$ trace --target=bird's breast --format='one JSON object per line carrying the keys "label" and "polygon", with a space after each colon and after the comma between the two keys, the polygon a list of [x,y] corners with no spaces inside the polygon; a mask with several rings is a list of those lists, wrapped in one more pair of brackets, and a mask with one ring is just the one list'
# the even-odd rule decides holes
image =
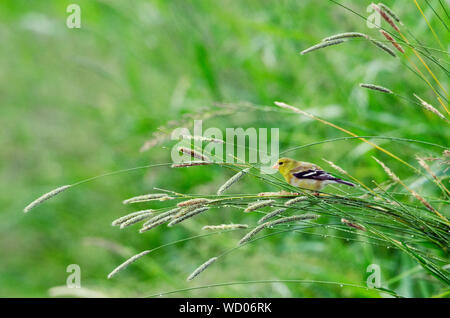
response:
{"label": "bird's breast", "polygon": [[292,176],[288,182],[292,185],[298,187],[311,190],[321,190],[322,186],[322,182],[318,180],[304,179],[300,179],[294,176]]}

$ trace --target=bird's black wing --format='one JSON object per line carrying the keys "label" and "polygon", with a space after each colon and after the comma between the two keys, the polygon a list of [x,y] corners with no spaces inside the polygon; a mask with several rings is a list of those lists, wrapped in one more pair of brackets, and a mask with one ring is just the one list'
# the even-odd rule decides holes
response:
{"label": "bird's black wing", "polygon": [[302,172],[293,173],[293,176],[300,179],[322,180],[335,180],[336,178],[322,170],[310,169],[312,170],[300,171]]}
{"label": "bird's black wing", "polygon": [[300,171],[302,172],[293,173],[293,177],[294,176],[299,179],[306,179],[323,181],[330,180],[328,181],[333,181],[339,183],[345,184],[350,186],[354,186],[352,183],[345,181],[335,177],[328,173],[322,170],[310,169],[312,170]]}

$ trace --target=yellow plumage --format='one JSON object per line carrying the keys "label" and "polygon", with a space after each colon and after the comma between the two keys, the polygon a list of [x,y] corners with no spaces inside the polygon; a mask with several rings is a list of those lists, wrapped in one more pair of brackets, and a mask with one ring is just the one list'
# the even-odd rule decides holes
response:
{"label": "yellow plumage", "polygon": [[339,183],[353,186],[355,185],[337,178],[325,172],[318,166],[314,164],[306,162],[298,161],[288,158],[280,158],[273,167],[274,169],[278,169],[281,174],[289,185],[315,191],[321,191],[327,184],[334,183]]}

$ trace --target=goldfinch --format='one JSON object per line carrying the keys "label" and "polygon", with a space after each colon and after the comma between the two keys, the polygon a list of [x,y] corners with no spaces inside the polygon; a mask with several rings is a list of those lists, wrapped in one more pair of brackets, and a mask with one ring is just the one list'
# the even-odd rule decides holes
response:
{"label": "goldfinch", "polygon": [[320,191],[327,185],[331,183],[338,183],[350,186],[355,186],[352,183],[339,179],[324,171],[318,166],[314,164],[306,162],[298,161],[288,158],[280,158],[272,168],[277,169],[288,183],[293,186],[315,191]]}

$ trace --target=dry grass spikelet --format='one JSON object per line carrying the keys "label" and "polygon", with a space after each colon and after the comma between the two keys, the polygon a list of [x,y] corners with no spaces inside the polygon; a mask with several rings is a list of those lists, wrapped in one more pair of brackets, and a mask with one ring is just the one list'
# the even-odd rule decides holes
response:
{"label": "dry grass spikelet", "polygon": [[197,209],[202,207],[204,205],[200,204],[194,204],[196,205],[191,205],[184,207],[179,207],[179,211],[172,217],[175,219],[179,218],[185,215],[186,214],[191,212]]}
{"label": "dry grass spikelet", "polygon": [[274,192],[262,192],[257,194],[257,196],[263,196],[261,197],[267,196],[271,196],[288,197],[297,196],[298,194],[299,193],[290,192],[283,190],[282,191]]}
{"label": "dry grass spikelet", "polygon": [[112,226],[116,226],[120,225],[125,222],[138,216],[143,215],[151,214],[154,211],[150,209],[146,209],[148,210],[143,210],[134,212],[121,217],[113,221],[112,222]]}
{"label": "dry grass spikelet", "polygon": [[146,202],[156,200],[163,200],[168,198],[168,195],[164,193],[158,193],[156,194],[148,194],[137,196],[127,199],[122,202],[124,204],[128,204]]}
{"label": "dry grass spikelet", "polygon": [[299,202],[307,200],[307,197],[305,196],[298,196],[298,197],[291,199],[285,202],[284,204],[286,207],[289,206],[293,205]]}
{"label": "dry grass spikelet", "polygon": [[407,186],[404,182],[402,182],[400,178],[393,173],[385,164],[376,158],[372,157],[374,159],[382,166],[385,171],[395,182],[399,183],[406,189],[430,211],[434,213],[438,216],[448,224],[450,224],[448,220],[433,207],[421,196],[415,191]]}
{"label": "dry grass spikelet", "polygon": [[277,201],[273,200],[260,200],[262,201],[257,201],[253,203],[250,203],[246,209],[243,211],[247,213],[250,212],[251,212],[260,208],[266,207],[271,205]]}
{"label": "dry grass spikelet", "polygon": [[179,212],[181,208],[178,207],[162,213],[161,213],[153,217],[147,221],[143,224],[143,227],[147,227],[146,226],[156,222],[168,216],[171,216]]}
{"label": "dry grass spikelet", "polygon": [[399,28],[398,27],[388,14],[377,5],[373,3],[371,5],[381,16],[388,24],[392,26],[392,28],[398,32],[400,32]]}
{"label": "dry grass spikelet", "polygon": [[297,215],[281,218],[273,221],[267,222],[269,223],[268,225],[269,227],[280,224],[298,221],[313,220],[318,219],[319,217],[319,215],[311,214],[304,214],[302,215]]}
{"label": "dry grass spikelet", "polygon": [[203,205],[208,203],[212,201],[211,200],[204,198],[195,198],[197,199],[192,199],[181,202],[176,205],[179,207],[184,207],[198,205]]}
{"label": "dry grass spikelet", "polygon": [[141,233],[143,233],[147,231],[165,223],[168,222],[173,219],[173,217],[172,215],[168,215],[152,223],[150,223],[142,227],[139,231]]}
{"label": "dry grass spikelet", "polygon": [[343,219],[342,217],[341,222],[344,224],[350,227],[352,227],[359,230],[364,231],[366,231],[366,228],[362,225],[352,222],[344,218]]}
{"label": "dry grass spikelet", "polygon": [[384,170],[389,177],[394,181],[400,183],[401,181],[399,177],[392,172],[390,168],[389,168],[382,162],[376,158],[374,157],[372,157]]}
{"label": "dry grass spikelet", "polygon": [[334,163],[330,161],[324,159],[322,159],[326,162],[333,168],[339,172],[344,175],[350,175],[345,170],[338,166]]}
{"label": "dry grass spikelet", "polygon": [[333,40],[319,43],[300,52],[301,55],[304,55],[313,51],[317,50],[331,46],[337,45],[342,43],[346,41],[345,40],[339,39],[337,40]]}
{"label": "dry grass spikelet", "polygon": [[238,246],[242,245],[250,241],[254,236],[267,227],[270,222],[266,222],[262,224],[261,224],[253,229],[253,230],[249,232],[238,242]]}
{"label": "dry grass spikelet", "polygon": [[188,148],[184,147],[180,147],[179,146],[178,151],[184,154],[190,155],[192,157],[198,159],[202,161],[210,162],[211,161],[210,158],[195,150]]}
{"label": "dry grass spikelet", "polygon": [[359,86],[363,88],[368,88],[366,89],[374,90],[389,94],[393,94],[393,92],[387,88],[377,85],[364,83],[360,83]]}
{"label": "dry grass spikelet", "polygon": [[41,196],[32,202],[24,208],[24,212],[26,213],[37,206],[48,200],[62,192],[71,187],[71,185],[66,185],[59,187]]}
{"label": "dry grass spikelet", "polygon": [[167,225],[170,227],[171,227],[188,219],[199,214],[207,211],[208,209],[209,211],[209,207],[200,207],[179,217],[174,217],[172,221]]}
{"label": "dry grass spikelet", "polygon": [[213,162],[201,161],[190,161],[192,162],[175,163],[171,165],[171,168],[178,168],[189,167],[196,166],[211,165],[212,163]]}
{"label": "dry grass spikelet", "polygon": [[320,216],[316,215],[310,214],[307,214],[303,215],[297,215],[281,218],[277,220],[265,222],[266,223],[261,224],[245,235],[238,243],[239,246],[244,244],[251,240],[255,235],[264,229],[268,227],[271,227],[275,225],[292,222],[297,221],[302,221],[316,219]]}
{"label": "dry grass spikelet", "polygon": [[279,107],[284,109],[289,110],[293,112],[301,114],[311,118],[311,115],[308,113],[300,109],[282,102],[275,101],[274,104]]}
{"label": "dry grass spikelet", "polygon": [[153,214],[153,210],[144,210],[143,213],[127,220],[124,222],[120,224],[120,229],[122,229],[131,225],[135,224],[139,222],[147,219]]}
{"label": "dry grass spikelet", "polygon": [[381,49],[393,57],[397,57],[396,53],[391,49],[379,41],[372,38],[369,38],[370,42],[377,46],[377,47]]}
{"label": "dry grass spikelet", "polygon": [[246,224],[223,224],[219,225],[207,225],[202,227],[202,230],[223,230],[240,229],[244,229],[248,228],[248,225]]}
{"label": "dry grass spikelet", "polygon": [[237,182],[246,174],[249,172],[250,168],[246,168],[246,169],[240,171],[234,175],[229,179],[218,189],[217,194],[217,195],[221,195],[228,189]]}
{"label": "dry grass spikelet", "polygon": [[126,268],[131,264],[140,258],[150,253],[150,250],[147,250],[133,256],[117,267],[107,276],[108,278],[109,279],[116,275],[117,274],[121,271]]}
{"label": "dry grass spikelet", "polygon": [[330,36],[323,39],[322,41],[325,42],[341,39],[346,38],[356,38],[360,37],[365,38],[370,38],[365,34],[357,32],[344,32],[346,33],[341,33]]}
{"label": "dry grass spikelet", "polygon": [[416,99],[418,99],[422,106],[427,110],[435,114],[440,117],[440,118],[446,120],[448,123],[448,121],[445,116],[441,113],[435,108],[433,106],[422,99],[417,95],[415,94],[413,94]]}
{"label": "dry grass spikelet", "polygon": [[268,220],[278,215],[284,213],[282,212],[286,211],[286,208],[280,208],[278,209],[277,209],[272,212],[267,214],[259,220],[258,221],[257,223],[259,224],[263,223]]}
{"label": "dry grass spikelet", "polygon": [[408,189],[413,196],[423,204],[426,208],[432,212],[433,212],[437,214],[442,217],[439,212],[435,209],[421,196],[415,191],[413,189],[409,189],[408,187]]}
{"label": "dry grass spikelet", "polygon": [[383,30],[379,30],[382,35],[389,41],[390,41],[393,46],[399,51],[402,53],[406,53],[405,52],[401,45],[389,34],[385,31]]}
{"label": "dry grass spikelet", "polygon": [[429,165],[425,162],[424,158],[422,158],[418,156],[416,156],[416,158],[418,162],[433,178],[433,180],[437,186],[438,186],[444,191],[448,193],[446,194],[450,194],[450,192],[444,185],[434,172],[432,170]]}
{"label": "dry grass spikelet", "polygon": [[184,139],[193,140],[209,142],[218,143],[224,143],[224,141],[220,139],[212,138],[201,136],[193,135],[195,136],[189,135],[182,135],[183,140]]}
{"label": "dry grass spikelet", "polygon": [[217,257],[213,257],[207,261],[194,270],[188,277],[187,280],[188,281],[192,280],[205,270],[218,259]]}
{"label": "dry grass spikelet", "polygon": [[378,3],[378,6],[389,15],[397,22],[401,24],[399,25],[403,25],[403,24],[400,19],[395,13],[394,11],[384,4],[382,3]]}
{"label": "dry grass spikelet", "polygon": [[416,159],[421,166],[435,179],[438,179],[434,172],[433,172],[429,166],[425,161],[424,159],[418,156],[416,156]]}

